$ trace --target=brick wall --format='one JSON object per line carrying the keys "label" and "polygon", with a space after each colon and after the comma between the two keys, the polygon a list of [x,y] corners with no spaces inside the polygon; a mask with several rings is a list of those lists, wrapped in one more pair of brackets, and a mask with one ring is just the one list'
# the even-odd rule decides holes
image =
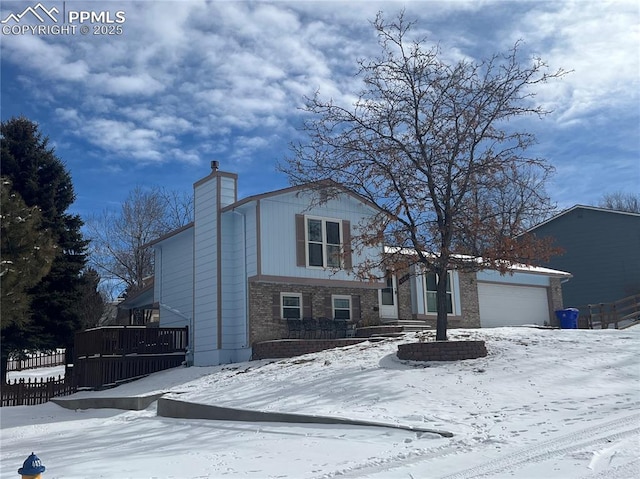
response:
{"label": "brick wall", "polygon": [[462,315],[459,322],[454,327],[471,328],[480,328],[480,320],[479,303],[477,285],[476,273],[467,273],[459,272],[460,299],[461,303]]}
{"label": "brick wall", "polygon": [[252,359],[255,360],[293,357],[339,347],[343,347],[367,341],[368,339],[347,338],[347,339],[309,340],[299,340],[295,339],[289,340],[258,342],[253,344],[252,350],[253,354]]}
{"label": "brick wall", "polygon": [[452,361],[470,359],[476,359],[488,355],[484,341],[437,341],[435,342],[412,343],[399,345],[397,355],[399,359],[404,360],[427,361]]}
{"label": "brick wall", "polygon": [[412,308],[411,289],[412,279],[408,270],[397,273],[397,287],[398,311],[399,319],[412,319],[413,315]]}
{"label": "brick wall", "polygon": [[331,295],[347,295],[360,297],[360,317],[351,320],[361,319],[358,326],[379,325],[378,298],[378,289],[373,289],[350,287],[333,287],[293,284],[261,282],[249,282],[249,291],[250,343],[287,338],[287,325],[274,310],[274,297],[282,292],[299,293],[303,294],[303,302],[309,299],[312,307],[303,314],[314,317],[331,316],[331,310],[327,307],[330,303]]}

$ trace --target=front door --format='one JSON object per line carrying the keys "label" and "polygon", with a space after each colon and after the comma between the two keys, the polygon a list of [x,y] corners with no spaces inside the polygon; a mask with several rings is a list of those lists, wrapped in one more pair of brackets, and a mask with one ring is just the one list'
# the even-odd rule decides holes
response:
{"label": "front door", "polygon": [[380,317],[386,319],[398,319],[397,283],[396,276],[389,270],[386,275],[386,287],[379,290],[379,307]]}

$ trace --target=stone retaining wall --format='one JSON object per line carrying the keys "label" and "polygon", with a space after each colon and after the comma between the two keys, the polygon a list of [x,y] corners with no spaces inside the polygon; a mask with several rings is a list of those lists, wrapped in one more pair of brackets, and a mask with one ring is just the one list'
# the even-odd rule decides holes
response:
{"label": "stone retaining wall", "polygon": [[434,342],[411,343],[398,345],[397,357],[402,360],[427,361],[452,361],[468,359],[476,359],[488,355],[484,341],[436,341]]}

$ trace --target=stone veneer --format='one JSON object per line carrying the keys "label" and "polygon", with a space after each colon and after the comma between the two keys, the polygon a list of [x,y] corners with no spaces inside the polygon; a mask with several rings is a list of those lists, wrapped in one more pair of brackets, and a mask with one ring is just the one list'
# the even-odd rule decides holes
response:
{"label": "stone veneer", "polygon": [[550,307],[552,308],[551,315],[552,320],[550,326],[560,326],[558,319],[556,317],[554,312],[558,310],[563,309],[562,286],[562,278],[551,278],[550,281],[549,295]]}
{"label": "stone veneer", "polygon": [[278,295],[283,292],[307,294],[311,299],[311,310],[309,315],[313,317],[331,316],[332,312],[327,306],[330,302],[331,295],[348,295],[360,297],[360,315],[351,319],[360,321],[359,326],[376,325],[380,323],[378,305],[378,289],[338,286],[334,287],[304,284],[250,281],[249,289],[250,345],[257,342],[287,338],[288,332],[286,322],[281,319],[279,312],[276,316],[274,309],[274,295]]}

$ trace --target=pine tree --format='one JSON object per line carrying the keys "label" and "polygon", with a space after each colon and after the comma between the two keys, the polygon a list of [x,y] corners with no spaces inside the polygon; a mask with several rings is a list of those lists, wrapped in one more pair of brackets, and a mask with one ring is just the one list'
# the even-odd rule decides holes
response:
{"label": "pine tree", "polygon": [[1,138],[2,172],[12,183],[14,191],[20,195],[28,207],[36,207],[41,211],[42,227],[50,232],[57,247],[56,254],[49,272],[30,291],[30,331],[20,330],[11,336],[17,349],[52,349],[60,347],[72,349],[75,332],[81,329],[82,323],[77,310],[74,306],[81,296],[82,283],[81,274],[86,262],[86,250],[88,242],[84,239],[81,232],[82,222],[79,216],[66,213],[75,198],[71,177],[64,164],[49,145],[48,138],[42,135],[37,124],[21,116],[4,122],[0,126]]}
{"label": "pine tree", "polygon": [[30,337],[32,326],[30,311],[31,297],[29,292],[49,271],[56,253],[56,249],[52,236],[49,231],[42,229],[40,210],[36,207],[27,207],[20,195],[12,191],[11,183],[6,177],[0,177],[0,247],[1,309],[2,314],[1,327],[2,359],[0,377],[5,378],[6,362],[11,352],[21,350],[25,343],[24,336]]}

